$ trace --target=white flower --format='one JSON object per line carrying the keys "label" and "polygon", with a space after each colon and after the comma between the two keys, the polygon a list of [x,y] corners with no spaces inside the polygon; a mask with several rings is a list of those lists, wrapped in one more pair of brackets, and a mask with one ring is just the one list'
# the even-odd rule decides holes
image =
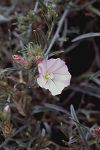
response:
{"label": "white flower", "polygon": [[39,77],[37,79],[37,83],[38,83],[40,87],[47,89],[53,94],[51,95],[56,95],[61,94],[62,90],[66,87],[70,85],[70,82],[71,76],[68,70],[67,66],[64,61],[59,58],[55,59],[45,59],[40,63],[38,65]]}

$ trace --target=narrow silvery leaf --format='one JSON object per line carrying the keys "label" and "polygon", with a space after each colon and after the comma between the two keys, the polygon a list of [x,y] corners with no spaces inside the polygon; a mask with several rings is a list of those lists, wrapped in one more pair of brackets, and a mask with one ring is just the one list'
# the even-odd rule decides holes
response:
{"label": "narrow silvery leaf", "polygon": [[63,53],[65,52],[62,50],[61,51],[57,51],[53,52],[48,55],[50,57]]}
{"label": "narrow silvery leaf", "polygon": [[32,112],[33,114],[42,112],[53,111],[58,111],[64,113],[69,116],[71,115],[63,108],[59,106],[53,104],[45,103],[45,104],[41,106],[39,105],[33,107],[33,111]]}
{"label": "narrow silvery leaf", "polygon": [[70,106],[72,107],[70,107],[72,119],[75,120],[74,124],[75,124],[79,132],[80,136],[82,140],[86,150],[90,150],[89,144],[88,143],[86,139],[83,131],[79,124],[79,122],[74,109],[73,105]]}
{"label": "narrow silvery leaf", "polygon": [[69,116],[71,115],[65,110],[65,109],[60,106],[55,105],[53,104],[46,103],[44,104],[46,108],[47,106],[47,108],[55,110],[66,114]]}
{"label": "narrow silvery leaf", "polygon": [[85,39],[95,37],[100,37],[100,33],[85,33],[87,34],[83,34],[73,39],[72,42],[74,42]]}

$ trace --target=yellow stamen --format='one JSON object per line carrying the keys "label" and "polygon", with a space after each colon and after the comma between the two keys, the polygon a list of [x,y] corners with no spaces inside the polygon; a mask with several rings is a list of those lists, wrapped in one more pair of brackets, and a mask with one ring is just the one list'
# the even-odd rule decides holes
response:
{"label": "yellow stamen", "polygon": [[53,79],[54,78],[53,73],[49,73],[47,72],[44,77],[45,80]]}

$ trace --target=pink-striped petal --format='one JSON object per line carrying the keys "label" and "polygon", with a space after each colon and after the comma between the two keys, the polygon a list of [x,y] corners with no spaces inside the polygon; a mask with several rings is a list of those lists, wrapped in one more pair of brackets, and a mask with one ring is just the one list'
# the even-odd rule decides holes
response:
{"label": "pink-striped petal", "polygon": [[37,79],[37,83],[38,83],[40,87],[47,89],[51,92],[52,95],[56,95],[61,94],[62,90],[66,87],[70,85],[71,76],[66,65],[64,61],[59,58],[55,59],[51,59],[47,60],[47,59],[42,61],[39,65],[38,63],[38,68],[40,76]]}

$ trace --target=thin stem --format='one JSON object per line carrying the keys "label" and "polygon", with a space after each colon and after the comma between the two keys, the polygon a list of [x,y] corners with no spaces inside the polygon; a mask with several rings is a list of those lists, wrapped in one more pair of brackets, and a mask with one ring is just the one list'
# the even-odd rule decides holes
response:
{"label": "thin stem", "polygon": [[35,4],[34,10],[34,14],[36,14],[38,8],[38,4],[39,4],[38,0],[37,0]]}
{"label": "thin stem", "polygon": [[72,3],[71,1],[65,10],[62,16],[61,17],[60,21],[58,23],[58,27],[54,35],[53,39],[52,39],[50,44],[45,54],[45,56],[46,54],[47,56],[55,42],[59,35],[61,29],[66,16],[68,15],[71,5],[72,7]]}

